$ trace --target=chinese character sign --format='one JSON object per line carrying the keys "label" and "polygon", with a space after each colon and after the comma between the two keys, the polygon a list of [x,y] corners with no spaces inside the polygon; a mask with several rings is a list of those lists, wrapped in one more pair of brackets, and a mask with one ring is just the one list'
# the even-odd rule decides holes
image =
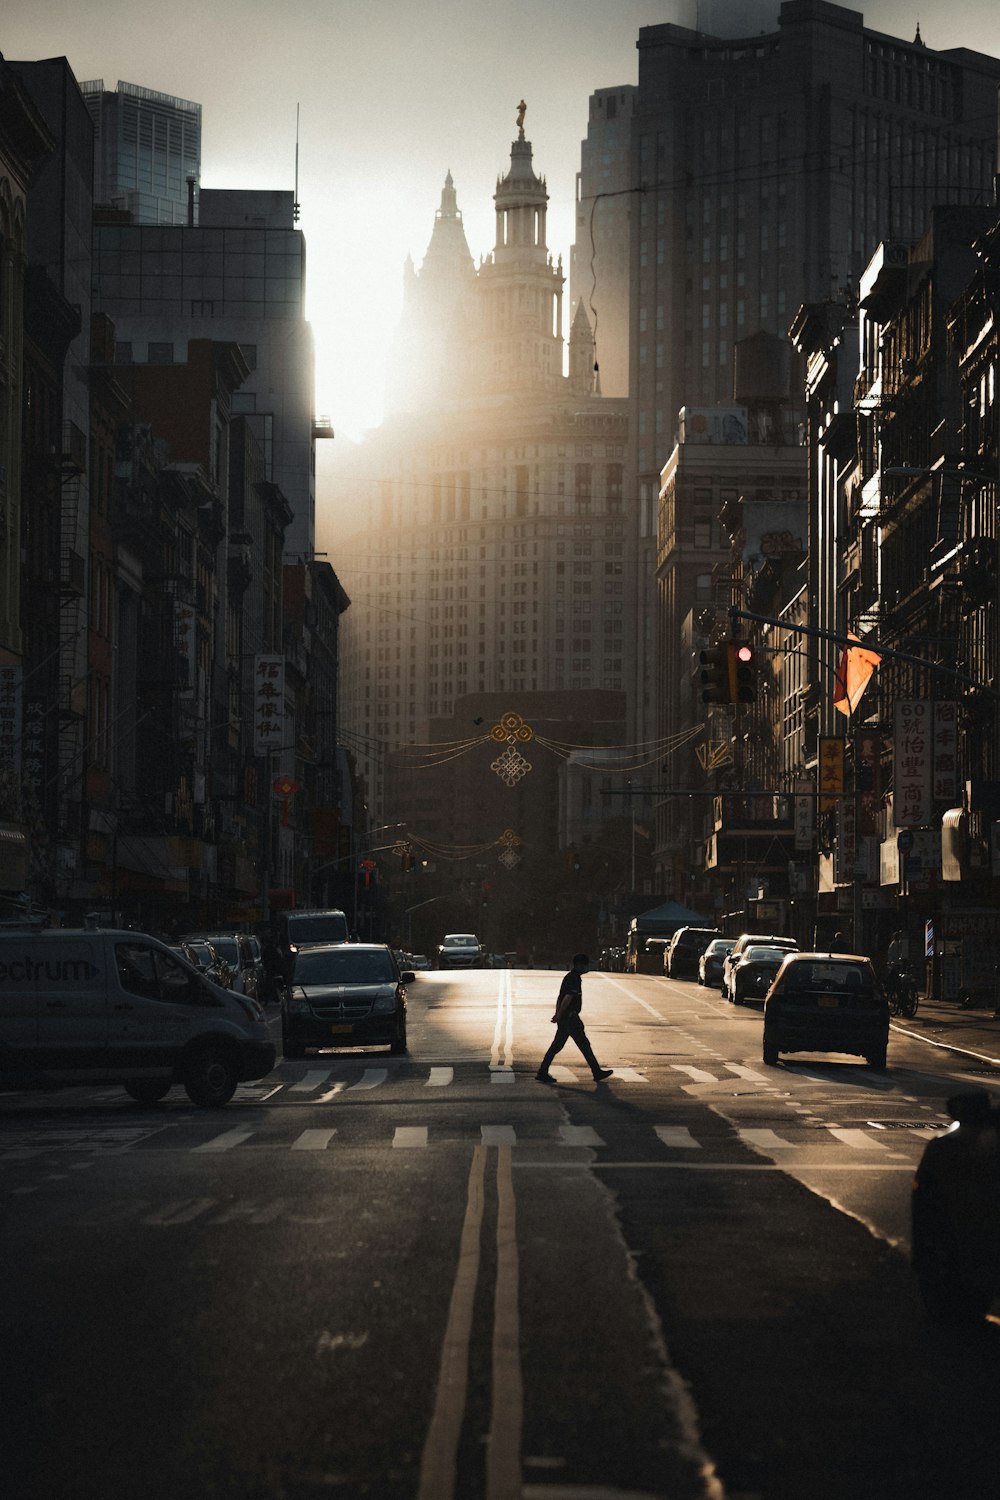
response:
{"label": "chinese character sign", "polygon": [[280,749],[284,745],[285,731],[284,715],[285,711],[284,656],[259,655],[255,657],[254,674],[254,755],[265,755],[271,751]]}
{"label": "chinese character sign", "polygon": [[21,769],[21,668],[18,664],[0,665],[0,766],[9,767],[16,775]]}
{"label": "chinese character sign", "polygon": [[894,822],[897,828],[921,827],[930,823],[932,815],[932,705],[924,700],[900,701],[895,705],[894,728],[893,803]]}
{"label": "chinese character sign", "polygon": [[836,807],[845,785],[844,776],[845,756],[843,739],[838,737],[819,737],[819,811],[824,812]]}
{"label": "chinese character sign", "polygon": [[932,795],[935,800],[945,800],[954,803],[958,794],[958,705],[954,702],[938,702],[933,705]]}

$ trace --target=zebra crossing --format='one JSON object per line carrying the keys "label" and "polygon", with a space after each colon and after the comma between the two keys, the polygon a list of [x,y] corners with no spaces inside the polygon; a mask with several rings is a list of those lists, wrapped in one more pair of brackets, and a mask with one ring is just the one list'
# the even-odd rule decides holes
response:
{"label": "zebra crossing", "polygon": [[847,1156],[898,1159],[905,1143],[920,1149],[939,1127],[912,1122],[890,1133],[874,1122],[869,1126],[807,1125],[791,1116],[783,1129],[735,1122],[727,1139],[708,1133],[702,1138],[688,1125],[676,1122],[601,1127],[563,1122],[475,1123],[459,1118],[437,1123],[381,1121],[362,1133],[348,1125],[310,1126],[297,1132],[243,1123],[205,1133],[204,1116],[192,1115],[144,1129],[96,1128],[85,1124],[57,1129],[40,1126],[6,1134],[0,1142],[0,1167],[33,1160],[44,1154],[113,1157],[151,1149],[175,1151],[196,1156],[219,1156],[261,1149],[312,1153],[356,1149],[424,1150],[438,1146],[470,1145],[568,1149],[657,1154],[657,1144],[672,1153],[728,1153],[734,1142],[756,1153],[781,1158],[793,1152],[804,1158],[827,1154],[834,1145],[847,1149]]}

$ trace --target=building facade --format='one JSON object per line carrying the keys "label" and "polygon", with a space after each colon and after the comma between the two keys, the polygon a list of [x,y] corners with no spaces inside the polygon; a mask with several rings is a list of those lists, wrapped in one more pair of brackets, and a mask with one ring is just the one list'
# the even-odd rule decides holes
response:
{"label": "building facade", "polygon": [[114,93],[105,89],[103,79],[81,82],[80,89],[94,125],[95,155],[94,202],[127,212],[134,223],[155,224],[195,223],[196,188],[200,181],[202,105],[120,80]]}

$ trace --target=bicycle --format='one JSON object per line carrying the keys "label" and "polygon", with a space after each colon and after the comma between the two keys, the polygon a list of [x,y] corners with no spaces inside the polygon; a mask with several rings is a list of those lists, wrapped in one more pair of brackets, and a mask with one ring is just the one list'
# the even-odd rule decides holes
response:
{"label": "bicycle", "polygon": [[888,974],[885,985],[885,992],[890,1015],[913,1019],[917,1011],[919,1002],[919,997],[916,983],[910,974],[904,969],[898,969]]}

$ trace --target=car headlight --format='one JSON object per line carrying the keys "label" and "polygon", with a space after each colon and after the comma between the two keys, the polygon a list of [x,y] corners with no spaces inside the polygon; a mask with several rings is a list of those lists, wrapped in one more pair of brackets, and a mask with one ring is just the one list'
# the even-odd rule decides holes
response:
{"label": "car headlight", "polygon": [[397,1007],[397,995],[395,990],[385,992],[381,992],[375,999],[373,1010],[377,1013],[390,1013],[395,1011]]}
{"label": "car headlight", "polygon": [[305,1015],[310,1014],[310,1007],[307,1000],[304,995],[286,994],[284,1005],[287,1014],[292,1015]]}

